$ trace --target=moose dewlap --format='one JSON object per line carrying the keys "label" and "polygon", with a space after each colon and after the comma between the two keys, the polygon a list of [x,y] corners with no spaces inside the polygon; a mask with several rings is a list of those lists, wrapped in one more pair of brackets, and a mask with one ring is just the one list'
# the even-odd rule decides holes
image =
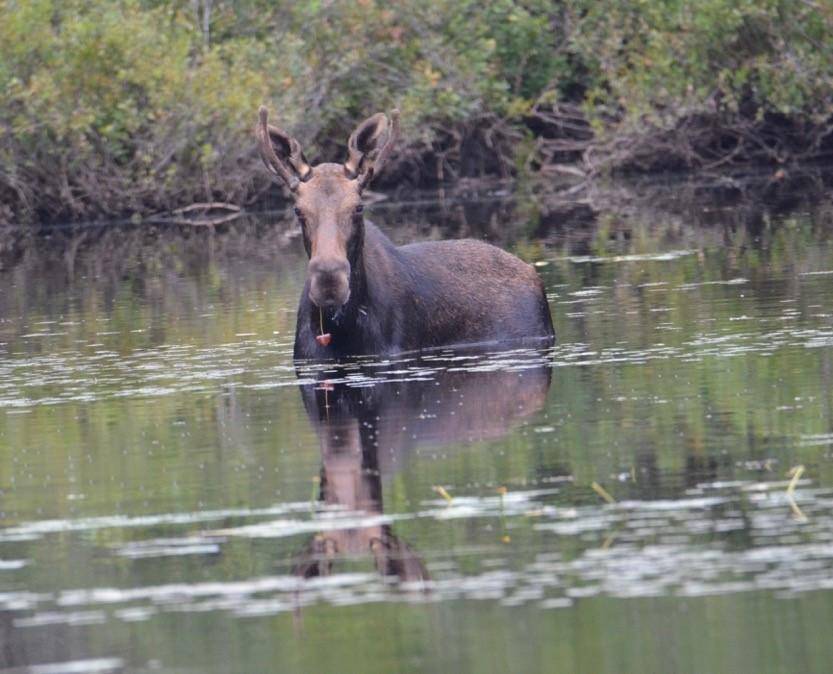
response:
{"label": "moose dewlap", "polygon": [[311,166],[296,139],[268,123],[268,110],[261,106],[256,131],[259,149],[266,167],[291,190],[309,261],[307,280],[299,302],[294,352],[296,358],[318,359],[363,354],[384,354],[443,346],[519,342],[548,346],[555,338],[544,288],[534,269],[515,256],[489,244],[474,240],[436,241],[397,246],[363,216],[362,192],[387,161],[399,134],[399,112],[394,109],[390,118],[379,112],[362,123],[348,139],[348,158],[343,164],[325,163]]}

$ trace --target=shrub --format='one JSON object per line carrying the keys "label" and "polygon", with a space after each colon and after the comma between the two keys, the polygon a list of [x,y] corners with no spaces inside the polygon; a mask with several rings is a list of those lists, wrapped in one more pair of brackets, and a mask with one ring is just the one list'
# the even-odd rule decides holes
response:
{"label": "shrub", "polygon": [[[267,102],[279,124],[298,135],[313,158],[332,159],[342,156],[344,142],[356,123],[369,114],[398,105],[403,111],[405,137],[398,153],[401,176],[449,175],[443,168],[505,173],[525,163],[512,156],[539,153],[538,166],[563,159],[539,140],[574,134],[567,146],[593,168],[626,164],[641,155],[663,158],[670,148],[686,163],[731,157],[744,134],[776,156],[820,150],[833,112],[833,9],[820,0],[559,0],[419,0],[338,2],[331,0],[0,0],[0,167],[0,218],[29,220],[113,216],[171,208],[196,201],[227,200],[245,204],[258,199],[267,183],[253,149],[252,128],[257,107]],[[569,103],[569,124],[558,114]],[[760,138],[765,126],[773,138]]]}

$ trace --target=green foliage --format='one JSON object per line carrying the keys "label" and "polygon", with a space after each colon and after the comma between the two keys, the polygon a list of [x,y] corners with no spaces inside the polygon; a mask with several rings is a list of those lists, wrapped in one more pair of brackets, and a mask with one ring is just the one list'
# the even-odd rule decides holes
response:
{"label": "green foliage", "polygon": [[153,210],[195,200],[242,199],[253,193],[252,176],[258,176],[251,131],[257,106],[266,101],[279,123],[303,138],[312,155],[334,155],[359,117],[399,104],[408,120],[409,141],[424,147],[434,143],[435,132],[488,113],[516,117],[527,110],[552,71],[549,46],[547,3],[503,1],[483,11],[476,2],[411,0],[394,7],[369,0],[353,3],[243,1],[57,0],[0,0],[0,87],[8,94],[0,104],[0,194],[20,218],[71,217]]}
{"label": "green foliage", "polygon": [[[602,3],[585,0],[403,0],[394,4],[373,0],[351,2],[238,0],[0,0],[0,171],[0,218],[60,218],[144,212],[200,200],[224,199],[242,202],[259,194],[263,180],[253,148],[251,128],[258,105],[268,103],[278,123],[300,136],[312,157],[333,159],[357,121],[376,111],[399,105],[406,121],[402,157],[415,156],[481,126],[490,149],[495,130],[514,145],[528,136],[523,125],[539,106],[562,101],[583,104],[596,134],[603,138],[639,129],[672,128],[687,115],[700,112],[727,117],[775,112],[820,123],[833,115],[833,10],[828,3],[811,0],[614,0]],[[505,153],[495,160],[511,170],[513,161]]]}
{"label": "green foliage", "polygon": [[673,125],[681,116],[697,111],[737,114],[776,112],[788,115],[803,114],[826,120],[833,112],[833,49],[829,38],[833,29],[833,6],[823,2],[783,0],[649,0],[596,3],[585,0],[567,0],[573,22],[572,47],[588,68],[588,110],[593,114],[618,116],[623,109],[630,124],[644,122],[645,117],[663,126]]}
{"label": "green foliage", "polygon": [[[143,209],[166,201],[173,189],[193,198],[203,181],[194,181],[195,170],[202,170],[205,181],[222,183],[222,172],[232,160],[243,135],[251,126],[251,114],[270,88],[257,69],[272,66],[272,59],[263,57],[252,41],[243,38],[201,54],[195,46],[194,26],[187,15],[166,7],[146,8],[137,2],[56,2],[17,3],[10,1],[0,4],[0,86],[10,93],[0,108],[0,147],[13,161],[0,175],[0,185],[18,196],[20,210],[71,215]],[[205,152],[205,143],[213,145],[213,152]]]}

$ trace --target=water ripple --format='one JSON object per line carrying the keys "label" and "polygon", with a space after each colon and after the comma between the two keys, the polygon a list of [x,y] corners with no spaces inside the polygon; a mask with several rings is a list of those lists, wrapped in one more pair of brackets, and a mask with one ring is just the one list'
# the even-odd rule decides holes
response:
{"label": "water ripple", "polygon": [[[392,582],[390,578],[349,570],[307,580],[290,573],[222,581],[68,589],[50,593],[0,592],[0,608],[24,613],[14,623],[21,628],[57,623],[92,624],[110,619],[127,621],[146,620],[161,612],[224,611],[240,617],[286,612],[316,602],[340,605],[386,601],[433,602],[456,600],[493,600],[507,606],[531,603],[546,609],[565,608],[586,597],[697,596],[766,590],[782,596],[833,587],[833,493],[802,480],[793,497],[806,515],[804,522],[796,519],[782,481],[737,480],[702,484],[685,498],[562,507],[558,505],[561,487],[517,490],[485,496],[467,495],[424,501],[419,512],[384,516],[324,508],[310,511],[307,503],[270,508],[159,515],[140,518],[104,518],[23,525],[3,531],[1,540],[12,541],[23,535],[47,537],[65,532],[142,525],[131,541],[110,548],[112,554],[140,563],[143,558],[203,554],[220,555],[233,538],[303,537],[338,530],[370,529],[419,520],[444,528],[459,520],[469,527],[477,520],[496,522],[506,537],[485,547],[425,550],[424,555],[432,576],[419,582]],[[532,559],[517,560],[510,536],[527,535],[524,530],[549,539]],[[229,518],[244,521],[237,526],[195,532],[182,529],[189,524]],[[731,538],[742,531],[749,543],[739,550]],[[246,523],[276,513],[281,519]],[[158,536],[165,529],[175,535]],[[573,548],[572,554],[556,551]]]}

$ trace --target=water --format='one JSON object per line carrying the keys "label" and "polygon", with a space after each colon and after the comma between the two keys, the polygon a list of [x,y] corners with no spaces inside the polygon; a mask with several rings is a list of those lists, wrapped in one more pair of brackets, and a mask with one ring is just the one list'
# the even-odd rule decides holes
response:
{"label": "water", "polygon": [[828,203],[797,200],[786,209],[759,202],[671,197],[601,209],[593,221],[554,222],[513,203],[454,202],[396,209],[380,204],[370,214],[397,239],[470,235],[490,237],[537,264],[551,299],[558,342],[551,351],[446,352],[298,367],[291,360],[294,309],[305,272],[301,244],[279,214],[239,223],[221,232],[90,228],[55,230],[47,238],[18,233],[0,252],[0,672],[531,672],[556,671],[827,672],[833,653],[833,335],[833,216]]}

